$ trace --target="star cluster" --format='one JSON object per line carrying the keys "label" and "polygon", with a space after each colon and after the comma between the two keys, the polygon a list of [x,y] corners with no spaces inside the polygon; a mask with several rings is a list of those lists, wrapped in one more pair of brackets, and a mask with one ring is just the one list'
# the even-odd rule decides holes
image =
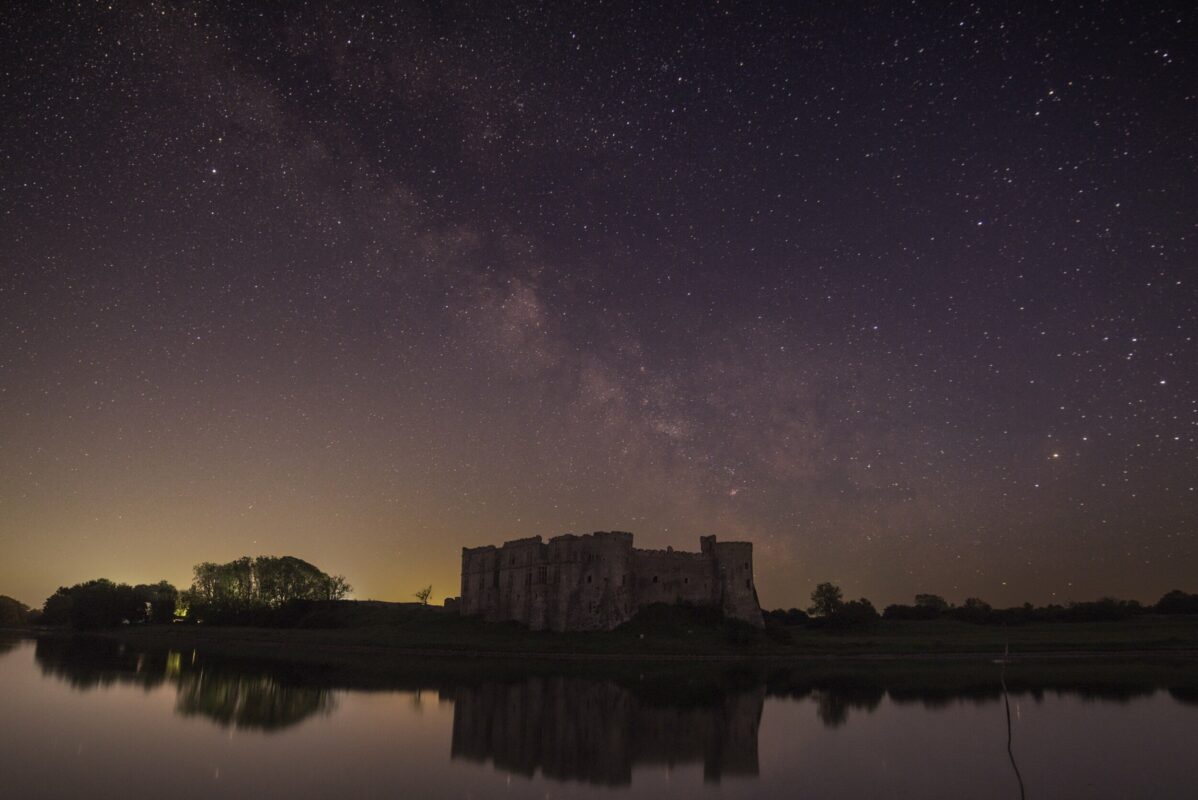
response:
{"label": "star cluster", "polygon": [[1001,603],[1082,600],[1105,593],[1150,600],[1198,575],[1195,211],[1195,14],[1184,4],[778,4],[546,4],[52,2],[11,10],[0,23],[4,45],[0,219],[0,589],[34,604],[60,584],[95,577],[186,582],[192,562],[290,552],[350,578],[360,595],[399,600],[430,581],[437,596],[456,594],[459,548],[524,535],[631,529],[642,546],[695,548],[700,533],[754,541],[763,606],[803,605],[813,583],[828,579],[884,605],[924,591]]}

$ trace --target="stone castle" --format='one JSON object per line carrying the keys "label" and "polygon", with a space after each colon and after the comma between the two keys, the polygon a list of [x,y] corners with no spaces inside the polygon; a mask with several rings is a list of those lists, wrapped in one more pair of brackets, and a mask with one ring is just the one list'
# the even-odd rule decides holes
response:
{"label": "stone castle", "polygon": [[533,630],[609,630],[629,620],[641,608],[650,604],[683,602],[720,608],[726,617],[764,626],[753,577],[752,544],[748,542],[717,542],[715,536],[700,537],[700,552],[634,549],[632,533],[612,531],[581,535],[567,534],[551,538],[547,543],[539,536],[505,542],[502,546],[463,548],[459,612],[465,615],[478,615],[493,621],[518,621]]}

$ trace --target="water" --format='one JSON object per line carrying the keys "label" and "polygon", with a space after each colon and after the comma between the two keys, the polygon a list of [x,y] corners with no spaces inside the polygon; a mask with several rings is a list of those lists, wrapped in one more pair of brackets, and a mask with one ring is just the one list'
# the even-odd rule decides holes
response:
{"label": "water", "polygon": [[[239,797],[562,798],[583,797],[1020,798],[1192,798],[1198,791],[1198,668],[1192,663],[1012,665],[1005,670],[993,664],[751,667],[655,665],[517,665],[412,661],[337,666],[217,659],[195,651],[147,650],[89,639],[9,640],[0,640],[0,793],[12,798]],[[1008,701],[1013,764],[1008,754]]]}

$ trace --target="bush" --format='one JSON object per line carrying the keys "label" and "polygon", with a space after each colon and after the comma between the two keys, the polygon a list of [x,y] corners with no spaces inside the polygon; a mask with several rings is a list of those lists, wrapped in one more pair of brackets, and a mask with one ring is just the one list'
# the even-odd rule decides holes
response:
{"label": "bush", "polygon": [[810,618],[804,611],[796,608],[786,609],[776,609],[764,612],[762,613],[767,626],[773,625],[778,626],[796,626],[806,624]]}
{"label": "bush", "polygon": [[1155,606],[1156,613],[1164,614],[1198,614],[1198,594],[1189,594],[1179,590],[1173,590],[1162,596]]}
{"label": "bush", "polygon": [[882,618],[888,620],[927,620],[939,617],[940,613],[934,609],[921,606],[913,606],[897,604],[893,604],[886,607],[882,614]]}
{"label": "bush", "polygon": [[842,603],[835,612],[824,618],[824,626],[833,629],[840,629],[863,626],[877,622],[880,618],[875,608],[868,599],[862,598],[858,600]]}

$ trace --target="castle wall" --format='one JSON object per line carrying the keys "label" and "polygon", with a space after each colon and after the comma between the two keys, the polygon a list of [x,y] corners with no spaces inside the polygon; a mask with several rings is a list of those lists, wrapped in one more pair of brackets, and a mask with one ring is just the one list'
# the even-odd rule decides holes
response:
{"label": "castle wall", "polygon": [[633,550],[633,566],[636,577],[636,599],[638,606],[660,603],[686,602],[700,604],[712,604],[716,599],[716,578],[712,558],[701,553],[677,552],[670,550],[638,550]]}
{"label": "castle wall", "polygon": [[635,611],[633,599],[632,535],[624,532],[597,532],[586,536],[567,535],[553,538],[549,543],[548,554],[552,598],[546,627],[553,630],[577,630],[610,629],[629,619]]}
{"label": "castle wall", "polygon": [[474,548],[463,548],[462,559],[460,606],[462,615],[489,615],[498,605],[497,547],[489,546]]}
{"label": "castle wall", "polygon": [[684,602],[720,606],[726,615],[763,625],[752,576],[752,543],[718,543],[714,537],[701,537],[701,552],[633,549],[633,535],[625,532],[598,532],[581,536],[570,534],[554,537],[546,544],[539,536],[506,542],[500,547],[463,548],[461,614],[480,615],[490,620],[519,622],[535,630],[609,630],[630,619],[639,608],[653,603]]}
{"label": "castle wall", "polygon": [[494,619],[519,621],[535,629],[543,628],[547,605],[547,574],[545,554],[546,548],[540,536],[506,542],[498,550],[498,596]]}

